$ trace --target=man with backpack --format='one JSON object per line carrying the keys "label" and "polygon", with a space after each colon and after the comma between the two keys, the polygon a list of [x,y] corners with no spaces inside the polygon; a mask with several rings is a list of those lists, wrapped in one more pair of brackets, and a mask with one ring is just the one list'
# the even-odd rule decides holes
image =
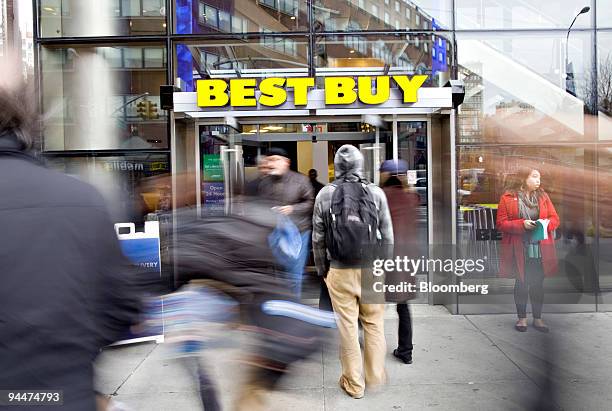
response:
{"label": "man with backpack", "polygon": [[[340,334],[340,351],[342,374],[339,383],[342,389],[353,398],[362,398],[366,385],[370,388],[383,384],[386,378],[384,364],[386,345],[384,334],[384,304],[365,304],[362,299],[362,265],[367,252],[379,246],[389,246],[393,244],[393,232],[390,214],[385,194],[379,187],[364,180],[362,176],[363,156],[357,148],[351,145],[343,145],[337,152],[334,160],[336,180],[322,189],[315,201],[313,220],[313,251],[318,274],[324,277],[329,290]],[[362,324],[364,332],[365,374],[365,385],[362,376],[362,359],[359,341],[358,320]]]}

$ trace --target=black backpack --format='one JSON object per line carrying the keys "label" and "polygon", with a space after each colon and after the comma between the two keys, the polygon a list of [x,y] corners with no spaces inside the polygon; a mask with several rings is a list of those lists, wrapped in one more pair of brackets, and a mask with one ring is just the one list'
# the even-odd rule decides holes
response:
{"label": "black backpack", "polygon": [[328,250],[332,259],[347,265],[358,265],[362,263],[367,251],[371,251],[377,243],[378,213],[377,207],[372,194],[363,181],[348,181],[344,180],[332,183],[336,188],[333,194],[328,217],[328,229],[326,233],[326,241]]}

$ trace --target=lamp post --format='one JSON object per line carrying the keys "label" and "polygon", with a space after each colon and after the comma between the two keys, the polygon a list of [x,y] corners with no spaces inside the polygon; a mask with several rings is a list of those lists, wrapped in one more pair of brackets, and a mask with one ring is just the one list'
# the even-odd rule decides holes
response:
{"label": "lamp post", "polygon": [[565,52],[565,60],[566,82],[566,91],[575,96],[576,94],[574,89],[573,78],[573,67],[570,67],[569,56],[569,48],[568,50],[570,32],[577,18],[582,14],[584,14],[590,11],[590,7],[585,5],[574,18],[569,27],[567,31],[566,39]]}

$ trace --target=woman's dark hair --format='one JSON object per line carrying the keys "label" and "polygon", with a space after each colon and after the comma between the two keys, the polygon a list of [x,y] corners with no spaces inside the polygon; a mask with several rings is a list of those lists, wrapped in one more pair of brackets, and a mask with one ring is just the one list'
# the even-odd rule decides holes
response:
{"label": "woman's dark hair", "polygon": [[[521,191],[525,184],[526,179],[530,176],[533,171],[536,170],[539,172],[539,167],[533,166],[521,166],[516,172],[507,176],[505,182],[505,190],[514,193]],[[541,187],[536,190],[536,194],[539,195],[545,191]]]}

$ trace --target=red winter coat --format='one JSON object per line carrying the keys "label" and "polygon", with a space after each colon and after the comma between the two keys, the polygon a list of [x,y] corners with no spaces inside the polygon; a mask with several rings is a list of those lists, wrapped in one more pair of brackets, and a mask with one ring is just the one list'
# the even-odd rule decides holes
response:
{"label": "red winter coat", "polygon": [[[524,254],[523,234],[527,231],[524,227],[524,219],[519,217],[519,202],[517,193],[505,192],[500,199],[497,214],[496,229],[504,233],[501,241],[500,272],[500,277],[515,277],[518,273],[518,277],[523,282],[525,273],[524,266],[525,259]],[[550,220],[548,227],[548,238],[540,242],[544,275],[550,277],[556,274],[558,265],[554,240],[552,231],[559,227],[559,217],[548,195],[544,193],[539,200],[539,218]]]}

